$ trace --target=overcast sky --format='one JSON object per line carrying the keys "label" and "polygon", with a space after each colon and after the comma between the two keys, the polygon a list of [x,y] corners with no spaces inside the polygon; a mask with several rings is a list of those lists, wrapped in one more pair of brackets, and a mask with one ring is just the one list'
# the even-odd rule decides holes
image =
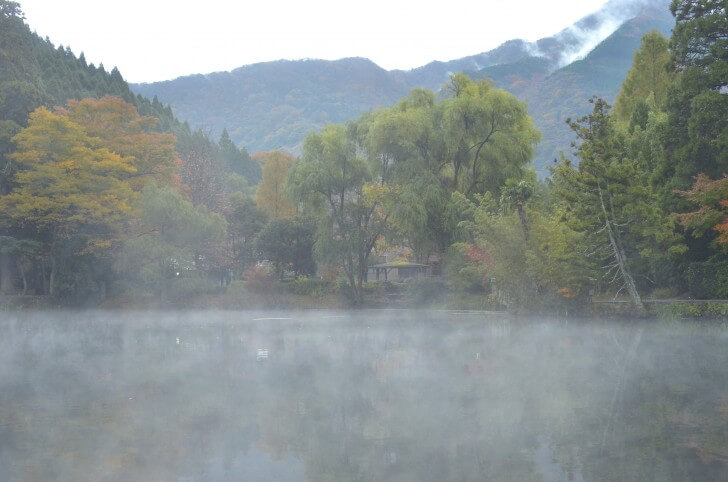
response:
{"label": "overcast sky", "polygon": [[490,0],[433,2],[434,6],[420,0],[377,0],[357,1],[335,0],[263,0],[252,3],[244,0],[208,0],[191,2],[186,0],[19,0],[31,28],[43,37],[48,36],[56,44],[70,45],[75,53],[84,52],[89,62],[102,63],[109,69],[116,65],[128,81],[135,82],[165,80],[188,74],[229,70],[250,63],[282,59],[316,58],[331,59],[354,56],[367,57],[386,69],[408,69],[422,65],[432,60],[448,60],[489,50],[507,39],[518,38],[533,40],[555,33],[604,4],[606,0]]}

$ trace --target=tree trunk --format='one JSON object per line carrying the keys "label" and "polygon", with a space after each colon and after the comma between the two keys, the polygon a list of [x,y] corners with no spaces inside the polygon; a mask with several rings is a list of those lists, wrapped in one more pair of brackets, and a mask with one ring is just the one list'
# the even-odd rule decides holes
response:
{"label": "tree trunk", "polygon": [[22,295],[26,295],[27,294],[28,286],[27,278],[25,270],[22,261],[20,257],[19,256],[16,260],[16,264],[19,272],[21,276],[23,287]]}
{"label": "tree trunk", "polygon": [[49,286],[47,280],[45,259],[43,258],[42,257],[40,264],[39,268],[40,268],[41,281],[42,285],[42,294],[44,295],[48,295],[49,293]]}
{"label": "tree trunk", "polygon": [[10,254],[8,253],[0,254],[0,294],[9,294],[13,291],[13,287],[11,269],[12,264]]}
{"label": "tree trunk", "polygon": [[56,260],[55,255],[52,254],[49,256],[51,265],[50,268],[49,282],[48,293],[50,296],[54,296],[54,289],[56,270]]}
{"label": "tree trunk", "polygon": [[528,241],[529,239],[529,228],[527,219],[525,211],[522,203],[518,203],[516,207],[521,224],[524,232],[525,240]]}
{"label": "tree trunk", "polygon": [[626,256],[622,247],[618,241],[612,221],[611,221],[605,205],[601,188],[598,186],[598,191],[605,222],[605,226],[617,265],[620,275],[624,282],[624,286],[627,290],[633,305],[638,309],[640,313],[644,313],[645,309],[633,278],[627,269],[626,264]]}

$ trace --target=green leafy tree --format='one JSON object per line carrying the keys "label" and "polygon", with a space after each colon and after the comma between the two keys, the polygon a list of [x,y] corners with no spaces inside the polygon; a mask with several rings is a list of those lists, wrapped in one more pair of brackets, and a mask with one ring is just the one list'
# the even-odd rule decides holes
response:
{"label": "green leafy tree", "polygon": [[452,77],[449,88],[454,96],[442,102],[442,129],[448,151],[443,168],[447,168],[447,175],[454,188],[467,195],[489,191],[497,193],[508,177],[521,177],[524,168],[532,158],[535,145],[540,136],[527,112],[526,105],[511,94],[494,87],[491,82],[483,80],[473,81],[463,74],[457,74]]}
{"label": "green leafy tree", "polygon": [[728,84],[728,53],[728,7],[724,0],[673,0],[670,7],[671,11],[675,17],[676,23],[670,43],[673,64],[679,72],[693,68],[700,70],[704,87],[717,92]]}
{"label": "green leafy tree", "polygon": [[125,241],[115,264],[115,270],[135,288],[164,297],[173,281],[179,278],[200,277],[203,273],[198,256],[208,242],[219,242],[224,239],[227,223],[221,215],[209,212],[204,206],[195,206],[178,192],[169,186],[159,186],[152,181],[141,192],[140,206],[141,216],[134,234]]}
{"label": "green leafy tree", "polygon": [[357,134],[367,156],[367,160],[379,184],[388,186],[379,196],[382,203],[386,205],[390,230],[387,235],[391,240],[410,246],[418,259],[425,261],[431,252],[443,252],[451,245],[455,222],[451,215],[450,188],[440,174],[441,168],[447,157],[442,130],[437,123],[441,115],[433,93],[422,89],[415,89],[394,107],[375,111],[362,117],[357,123]]}
{"label": "green leafy tree", "polygon": [[357,144],[354,129],[339,125],[329,125],[319,133],[309,135],[304,143],[303,156],[292,168],[289,179],[289,186],[295,200],[319,207],[314,213],[318,223],[315,252],[319,260],[343,268],[354,303],[361,303],[363,296],[363,284],[367,276],[369,258],[376,243],[386,228],[386,215],[379,210],[379,203],[367,195],[365,187],[373,178],[369,163],[357,155]]}
{"label": "green leafy tree", "polygon": [[286,271],[292,271],[295,276],[308,275],[314,275],[316,268],[313,253],[316,225],[308,220],[296,219],[274,219],[269,223],[258,233],[255,243],[256,250],[265,259],[269,260],[274,266],[279,279],[282,279]]}
{"label": "green leafy tree", "polygon": [[235,273],[237,277],[241,277],[245,270],[257,260],[254,245],[255,236],[261,231],[268,221],[266,213],[258,207],[253,199],[241,193],[234,193],[229,200],[229,208],[226,214],[228,225],[228,239],[231,246]]}
{"label": "green leafy tree", "polygon": [[42,243],[31,239],[18,239],[8,236],[0,236],[0,255],[6,255],[10,256],[15,260],[17,268],[22,280],[22,294],[26,295],[29,289],[28,272],[38,261],[42,252]]}

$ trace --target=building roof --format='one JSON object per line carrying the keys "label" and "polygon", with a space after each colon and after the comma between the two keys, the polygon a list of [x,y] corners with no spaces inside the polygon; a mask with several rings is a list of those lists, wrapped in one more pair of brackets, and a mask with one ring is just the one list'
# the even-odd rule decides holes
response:
{"label": "building roof", "polygon": [[405,262],[396,261],[394,262],[385,263],[381,264],[371,265],[370,268],[429,268],[429,265],[415,263]]}

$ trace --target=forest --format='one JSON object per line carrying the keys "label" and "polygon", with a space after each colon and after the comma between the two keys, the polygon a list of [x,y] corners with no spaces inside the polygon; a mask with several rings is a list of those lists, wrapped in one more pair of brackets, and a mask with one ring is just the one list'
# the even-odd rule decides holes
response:
{"label": "forest", "polygon": [[[645,34],[613,107],[599,97],[588,99],[590,114],[567,121],[573,135],[572,150],[555,159],[548,176],[540,179],[531,162],[541,136],[523,102],[488,81],[458,73],[438,92],[416,88],[393,106],[368,112],[345,124],[332,124],[307,136],[299,158],[280,151],[250,153],[234,144],[225,130],[218,140],[176,119],[168,105],[133,94],[117,68],[110,72],[29,31],[18,3],[0,0],[0,292],[17,304],[120,307],[183,306],[244,307],[264,303],[280,306],[371,306],[390,302],[536,311],[583,310],[597,300],[622,300],[636,313],[649,313],[651,300],[686,298],[709,300],[728,298],[728,13],[722,0],[673,0],[671,10],[676,22],[670,39],[655,31]],[[429,266],[428,275],[404,282],[373,280],[372,265]]]}

